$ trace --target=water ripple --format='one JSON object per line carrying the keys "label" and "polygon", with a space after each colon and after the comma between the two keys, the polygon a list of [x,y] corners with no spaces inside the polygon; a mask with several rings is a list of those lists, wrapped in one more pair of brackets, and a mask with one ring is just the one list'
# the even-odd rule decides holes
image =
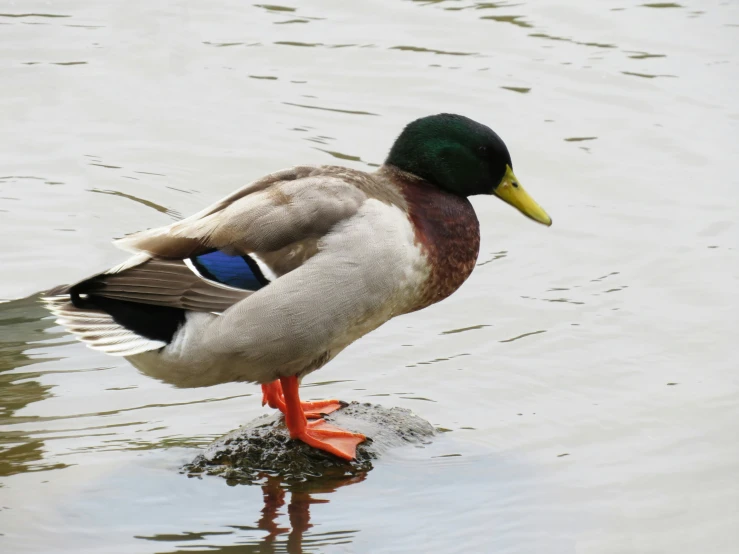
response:
{"label": "water ripple", "polygon": [[348,110],[336,108],[331,108],[320,106],[309,105],[287,102],[282,102],[282,104],[287,105],[309,109],[321,110],[326,111],[334,112],[357,115],[362,115],[379,116],[379,114],[365,111],[357,110]]}

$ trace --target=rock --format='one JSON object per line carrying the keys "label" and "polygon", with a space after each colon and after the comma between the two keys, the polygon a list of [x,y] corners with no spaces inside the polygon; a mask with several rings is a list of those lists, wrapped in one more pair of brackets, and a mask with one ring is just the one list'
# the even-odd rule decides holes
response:
{"label": "rock", "polygon": [[320,479],[341,480],[363,475],[372,469],[372,462],[389,449],[403,445],[428,443],[436,432],[431,424],[403,408],[388,408],[367,403],[354,402],[325,417],[326,421],[341,428],[365,434],[369,439],[357,447],[357,458],[350,463],[325,452],[315,449],[298,440],[291,440],[281,414],[277,413],[260,417],[212,443],[206,450],[183,468],[184,472],[192,476],[203,474],[224,476],[230,483],[255,483],[267,476],[279,476],[283,481],[296,483]]}

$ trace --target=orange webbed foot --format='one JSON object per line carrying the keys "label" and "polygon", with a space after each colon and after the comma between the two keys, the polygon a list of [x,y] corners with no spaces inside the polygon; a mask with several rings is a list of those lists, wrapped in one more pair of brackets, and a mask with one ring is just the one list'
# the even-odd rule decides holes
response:
{"label": "orange webbed foot", "polygon": [[307,418],[311,419],[320,418],[324,415],[329,414],[348,405],[347,403],[336,399],[328,399],[326,400],[313,401],[305,402],[301,402],[301,406]]}
{"label": "orange webbed foot", "polygon": [[365,441],[367,437],[358,433],[353,433],[331,425],[322,419],[308,421],[302,404],[308,404],[325,413],[326,408],[336,406],[335,410],[343,405],[337,401],[326,401],[322,403],[302,403],[299,397],[297,376],[279,378],[283,394],[285,410],[285,422],[292,439],[299,439],[310,446],[330,453],[344,460],[351,460],[355,458],[357,445]]}
{"label": "orange webbed foot", "polygon": [[356,447],[366,440],[365,435],[358,433],[353,433],[329,424],[320,418],[319,420],[309,422],[306,428],[294,437],[315,448],[328,452],[346,460],[353,460],[356,456]]}

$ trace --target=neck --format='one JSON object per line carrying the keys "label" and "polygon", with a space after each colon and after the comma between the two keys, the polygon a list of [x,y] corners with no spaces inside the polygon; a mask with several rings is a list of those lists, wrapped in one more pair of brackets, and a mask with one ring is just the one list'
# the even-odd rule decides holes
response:
{"label": "neck", "polygon": [[393,164],[385,163],[376,170],[376,175],[389,179],[397,185],[408,182],[422,182],[429,186],[433,186],[422,178],[414,174],[401,169]]}
{"label": "neck", "polygon": [[473,208],[468,199],[445,191],[412,174],[386,163],[377,173],[392,182],[400,191],[406,203],[406,209],[415,232],[416,242],[427,257],[431,273],[421,302],[416,310],[439,301],[452,293],[467,279],[475,265],[479,250],[479,224]]}

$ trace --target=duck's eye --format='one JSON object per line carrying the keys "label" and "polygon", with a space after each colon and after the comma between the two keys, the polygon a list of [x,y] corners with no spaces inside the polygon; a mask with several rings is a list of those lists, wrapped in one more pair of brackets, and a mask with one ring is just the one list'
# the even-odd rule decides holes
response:
{"label": "duck's eye", "polygon": [[517,182],[513,181],[512,183],[511,181],[511,185],[515,188],[518,188],[519,186]]}

